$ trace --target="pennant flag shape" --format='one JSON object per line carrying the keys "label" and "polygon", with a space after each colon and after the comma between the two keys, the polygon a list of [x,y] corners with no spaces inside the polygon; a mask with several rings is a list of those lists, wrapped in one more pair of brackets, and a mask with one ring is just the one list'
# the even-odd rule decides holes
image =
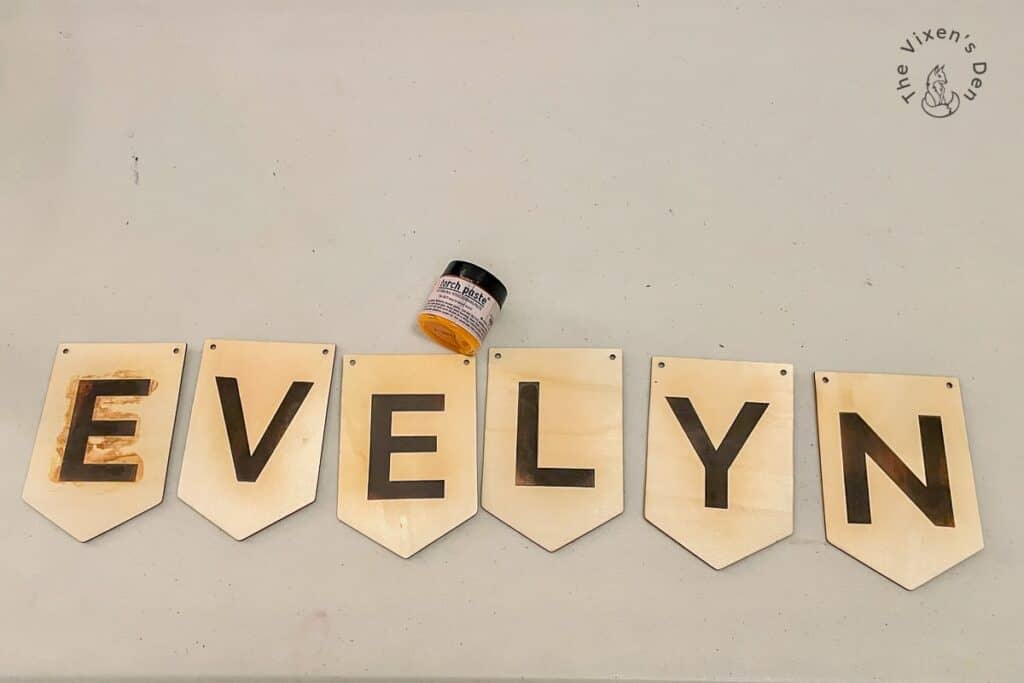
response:
{"label": "pennant flag shape", "polygon": [[342,382],[338,516],[340,520],[403,558],[408,558],[477,513],[476,402],[476,361],[460,355],[346,355]]}
{"label": "pennant flag shape", "polygon": [[162,500],[186,346],[180,343],[104,344],[100,343],[60,344],[55,359],[23,494],[24,500],[80,542],[88,540],[159,504]]}
{"label": "pennant flag shape", "polygon": [[335,350],[331,344],[206,340],[202,356],[177,496],[236,540],[243,540],[315,500]]}
{"label": "pennant flag shape", "polygon": [[500,349],[492,349],[489,356],[484,453],[483,508],[549,551],[556,550],[623,512],[622,351],[617,349]]}
{"label": "pennant flag shape", "polygon": [[829,542],[910,591],[982,549],[983,539],[959,384],[955,378],[920,376],[818,372],[815,377],[823,499],[827,538]]}
{"label": "pennant flag shape", "polygon": [[657,357],[652,360],[645,498],[645,518],[714,568],[719,570],[792,534],[793,525],[793,366],[781,364]]}

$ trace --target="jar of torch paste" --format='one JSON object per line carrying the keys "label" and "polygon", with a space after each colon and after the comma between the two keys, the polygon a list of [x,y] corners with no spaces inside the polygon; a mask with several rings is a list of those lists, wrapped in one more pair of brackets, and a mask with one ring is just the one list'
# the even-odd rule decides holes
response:
{"label": "jar of torch paste", "polygon": [[507,297],[507,289],[496,277],[486,270],[469,262],[457,260],[450,262],[434,286],[418,318],[419,325],[426,335],[451,350],[467,355],[476,354]]}

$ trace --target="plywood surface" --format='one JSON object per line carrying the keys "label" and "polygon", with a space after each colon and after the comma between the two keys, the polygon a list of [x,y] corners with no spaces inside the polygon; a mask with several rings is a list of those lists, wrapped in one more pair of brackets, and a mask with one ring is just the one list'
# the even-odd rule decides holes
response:
{"label": "plywood surface", "polygon": [[[10,677],[305,676],[526,679],[946,683],[1019,681],[1024,554],[1020,528],[1023,472],[1018,412],[1023,382],[1024,205],[1020,191],[1024,4],[1017,0],[894,2],[579,0],[559,2],[177,0],[173,2],[4,0],[0,6],[0,541],[1,670]],[[205,338],[319,341],[359,354],[429,354],[442,352],[415,328],[415,318],[433,282],[453,257],[480,262],[510,288],[485,347],[622,348],[624,513],[552,554],[484,512],[406,561],[337,521],[341,361],[337,362],[315,503],[238,543],[175,497]],[[956,376],[962,396],[986,548],[910,593],[827,543],[822,505],[813,370]],[[790,538],[716,573],[643,518],[651,355],[739,361],[783,361],[794,366],[794,530]],[[188,342],[163,504],[84,544],[74,541],[20,498],[58,342]],[[941,26],[970,34],[990,71],[975,102],[965,100],[960,57],[940,47],[952,88],[962,93],[958,113],[935,120],[896,92],[904,39]],[[477,358],[477,455],[482,458],[487,367]]]}
{"label": "plywood surface", "polygon": [[[477,513],[476,360],[453,354],[407,355],[377,355],[357,354],[344,356],[337,513],[339,519],[406,559]],[[371,464],[371,435],[385,444],[374,448],[379,464]],[[371,425],[376,421],[382,428],[376,433]],[[371,469],[379,468],[379,474],[371,479]]]}
{"label": "plywood surface", "polygon": [[[22,496],[24,500],[79,541],[87,541],[162,502],[186,345],[181,343],[66,343],[58,346]],[[123,389],[96,390],[97,396],[77,409],[85,382],[140,382],[138,391],[130,395]],[[85,428],[85,443],[80,445],[79,474],[71,474],[69,447],[75,424],[91,422],[94,428]],[[127,429],[115,436],[109,425],[120,423]],[[125,477],[117,477],[110,468],[125,468]],[[88,435],[103,430],[105,435]]]}
{"label": "plywood surface", "polygon": [[[982,549],[984,542],[959,381],[954,377],[890,375],[818,371],[815,376],[825,522],[828,541],[909,590],[914,589]],[[859,486],[851,473],[866,460],[866,486]],[[848,435],[858,427],[871,434],[871,442]],[[888,475],[879,462],[884,454],[890,459]],[[841,428],[842,417],[855,419],[854,425]],[[927,466],[926,448],[935,465]]]}
{"label": "plywood surface", "polygon": [[[732,362],[655,356],[651,362],[651,381],[644,517],[717,570],[727,566],[793,533],[793,366],[783,363]],[[694,445],[694,439],[708,452],[704,455],[712,465],[721,457],[734,457],[721,480],[712,479],[712,492],[708,491],[709,473]],[[689,410],[686,432],[669,401],[688,401]],[[734,438],[738,451],[725,440],[738,424]],[[755,417],[743,420],[744,410]]]}
{"label": "plywood surface", "polygon": [[[270,342],[210,339],[205,341],[178,488],[178,497],[235,539],[242,540],[315,500],[335,350],[334,344]],[[231,430],[227,426],[226,392],[232,391],[235,409]],[[277,435],[262,454],[259,448],[268,431]],[[248,457],[242,455],[237,466],[232,447],[248,450]],[[261,458],[263,467],[253,468],[252,458]],[[231,431],[236,429],[238,444],[231,444]],[[239,473],[242,463],[249,465],[248,472]],[[286,414],[281,408],[288,403],[294,404]],[[221,387],[225,380],[231,383],[231,389]],[[302,391],[295,396],[293,387]]]}
{"label": "plywood surface", "polygon": [[[485,509],[549,551],[554,551],[623,512],[622,441],[622,351],[618,349],[530,349],[490,348],[487,384],[487,414],[485,423],[482,501]],[[532,422],[529,436],[523,432],[525,422]],[[522,463],[529,456],[530,465]]]}

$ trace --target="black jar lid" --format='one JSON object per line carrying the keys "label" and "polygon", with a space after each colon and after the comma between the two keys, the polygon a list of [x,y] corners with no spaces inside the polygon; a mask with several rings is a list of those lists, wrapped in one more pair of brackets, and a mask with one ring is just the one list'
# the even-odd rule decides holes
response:
{"label": "black jar lid", "polygon": [[472,263],[466,261],[456,260],[449,263],[443,272],[443,276],[455,276],[466,280],[482,288],[494,297],[500,308],[504,303],[507,297],[507,289],[500,280],[488,271]]}

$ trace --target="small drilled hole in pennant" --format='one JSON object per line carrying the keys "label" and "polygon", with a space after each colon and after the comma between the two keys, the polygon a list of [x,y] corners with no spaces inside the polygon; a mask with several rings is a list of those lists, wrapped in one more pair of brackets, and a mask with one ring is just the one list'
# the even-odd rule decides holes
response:
{"label": "small drilled hole in pennant", "polygon": [[209,349],[211,350],[215,350],[217,349],[217,345],[215,344],[210,344]]}
{"label": "small drilled hole in pennant", "polygon": [[611,353],[613,354],[609,354],[609,359],[611,360],[615,360],[617,356],[615,355],[617,354]]}
{"label": "small drilled hole in pennant", "polygon": [[665,362],[658,362],[657,367],[660,368],[665,368],[666,365]]}
{"label": "small drilled hole in pennant", "polygon": [[502,354],[499,352],[498,352],[494,354],[494,358],[496,359],[500,359],[502,358]]}
{"label": "small drilled hole in pennant", "polygon": [[781,369],[780,371],[780,375],[783,376],[789,375],[788,374],[788,370],[786,369]]}

